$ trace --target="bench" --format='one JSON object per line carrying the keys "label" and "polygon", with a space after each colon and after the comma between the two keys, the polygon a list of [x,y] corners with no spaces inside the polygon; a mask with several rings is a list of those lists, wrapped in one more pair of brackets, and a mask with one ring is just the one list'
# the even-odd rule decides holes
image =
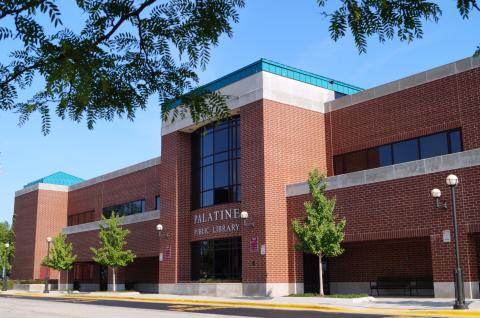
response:
{"label": "bench", "polygon": [[378,296],[380,296],[380,290],[403,290],[403,296],[407,295],[408,290],[410,297],[412,294],[412,289],[411,280],[407,278],[399,277],[379,277],[376,281],[370,282],[370,287],[371,295],[373,295],[373,291],[376,290]]}
{"label": "bench", "polygon": [[420,296],[419,292],[422,290],[433,290],[433,277],[420,277],[416,278],[400,277],[379,277],[376,281],[370,282],[370,293],[373,297],[373,291],[376,290],[377,296],[380,296],[380,290],[402,290],[405,297],[406,295],[413,296],[413,290],[416,296]]}

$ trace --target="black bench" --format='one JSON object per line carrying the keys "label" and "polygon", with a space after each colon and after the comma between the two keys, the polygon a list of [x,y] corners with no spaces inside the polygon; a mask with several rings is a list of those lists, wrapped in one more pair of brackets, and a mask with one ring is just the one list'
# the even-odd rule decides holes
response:
{"label": "black bench", "polygon": [[380,296],[380,290],[403,290],[403,295],[406,296],[408,290],[410,297],[412,294],[412,280],[407,278],[401,277],[379,277],[376,281],[370,282],[370,287],[371,295],[373,295],[373,291],[376,290],[378,296]]}
{"label": "black bench", "polygon": [[403,296],[413,296],[413,291],[415,291],[415,295],[419,296],[421,290],[432,290],[433,294],[433,277],[420,277],[416,278],[400,277],[379,277],[376,281],[370,282],[370,294],[373,295],[373,291],[376,290],[377,296],[380,296],[380,290],[398,290],[403,291]]}

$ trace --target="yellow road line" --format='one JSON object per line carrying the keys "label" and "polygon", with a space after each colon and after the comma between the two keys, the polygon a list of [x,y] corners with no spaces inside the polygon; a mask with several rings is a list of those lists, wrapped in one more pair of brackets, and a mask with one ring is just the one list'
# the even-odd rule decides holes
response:
{"label": "yellow road line", "polygon": [[331,306],[327,306],[312,304],[280,304],[260,302],[236,301],[200,300],[191,299],[173,298],[152,298],[125,296],[77,295],[66,294],[62,295],[58,295],[27,293],[12,293],[8,295],[39,297],[66,298],[73,299],[115,300],[120,301],[134,301],[155,303],[176,304],[183,304],[213,306],[232,307],[265,308],[291,310],[306,310],[332,312],[361,313],[382,314],[395,316],[397,318],[400,316],[433,316],[456,317],[480,317],[480,312],[476,311],[450,310],[406,310],[390,308],[375,308],[351,309]]}

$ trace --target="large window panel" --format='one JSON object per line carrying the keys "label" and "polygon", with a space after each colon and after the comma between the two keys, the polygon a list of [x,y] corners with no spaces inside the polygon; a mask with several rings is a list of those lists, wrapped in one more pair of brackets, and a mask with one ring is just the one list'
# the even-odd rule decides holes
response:
{"label": "large window panel", "polygon": [[114,212],[118,215],[122,216],[126,216],[134,214],[141,213],[145,211],[145,199],[140,199],[142,200],[138,200],[125,203],[113,206],[103,208],[103,214],[105,218],[110,218],[113,212]]}
{"label": "large window panel", "polygon": [[236,280],[241,280],[241,265],[242,261],[241,252],[241,238],[239,237],[232,238],[192,242],[191,245],[191,279],[195,281],[203,279]]}
{"label": "large window panel", "polygon": [[393,143],[393,149],[394,163],[396,164],[415,160],[419,160],[419,155],[418,140],[416,139]]}
{"label": "large window panel", "polygon": [[239,127],[240,121],[238,117],[232,119],[218,124],[212,124],[206,127],[201,128],[192,134],[192,179],[192,198],[194,208],[204,207],[219,204],[239,201],[238,193],[241,186],[240,181],[240,170],[239,159],[240,161]]}
{"label": "large window panel", "polygon": [[446,131],[393,143],[383,145],[363,150],[337,155],[333,158],[335,175],[358,171],[411,161],[459,152],[463,150],[460,129],[455,129]]}
{"label": "large window panel", "polygon": [[462,151],[462,147],[461,132],[458,130],[453,131],[449,132],[449,139],[450,149],[450,153],[453,153]]}

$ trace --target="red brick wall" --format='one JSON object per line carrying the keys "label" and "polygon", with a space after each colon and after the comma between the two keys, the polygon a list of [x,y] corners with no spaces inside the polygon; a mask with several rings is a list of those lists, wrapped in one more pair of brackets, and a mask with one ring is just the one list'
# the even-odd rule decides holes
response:
{"label": "red brick wall", "polygon": [[[14,230],[16,234],[16,249],[13,264],[12,278],[17,279],[39,279],[44,277],[46,268],[42,268],[41,263],[43,259],[47,254],[47,237],[54,237],[58,235],[66,224],[67,220],[67,192],[44,190],[35,190],[15,198],[15,221]],[[49,276],[53,279],[57,279],[59,274],[55,271],[51,271]]]}
{"label": "red brick wall", "polygon": [[[442,238],[442,230],[450,229],[453,238],[453,230],[451,209],[445,210],[436,208],[433,200],[430,196],[430,191],[434,186],[442,190],[442,198],[447,200],[450,208],[450,193],[445,183],[445,177],[452,172],[459,177],[460,182],[457,188],[457,202],[459,226],[459,232],[463,233],[459,238],[462,263],[466,280],[478,280],[478,274],[475,245],[473,234],[480,231],[480,215],[478,211],[478,202],[480,202],[480,193],[476,190],[480,181],[480,167],[468,168],[359,186],[340,189],[329,191],[328,194],[337,198],[336,213],[347,220],[346,231],[346,242],[354,242],[421,237],[430,237],[434,281],[451,281],[454,264],[453,243],[443,243]],[[309,199],[308,195],[302,195],[288,198],[289,218],[302,218],[304,213],[303,203]],[[293,263],[294,258],[300,259],[299,254],[291,251],[289,256]],[[297,265],[296,269],[290,267],[291,275],[299,275],[298,269],[302,267]]]}
{"label": "red brick wall", "polygon": [[179,132],[175,132],[162,137],[162,161],[160,177],[161,209],[161,214],[159,222],[164,226],[164,235],[160,240],[160,252],[167,256],[166,252],[170,251],[172,256],[163,258],[165,259],[159,264],[160,271],[159,278],[159,283],[176,283],[180,281],[188,281],[190,277],[190,212],[191,208],[190,191],[191,162],[190,158],[191,148],[191,138],[190,134]]}
{"label": "red brick wall", "polygon": [[245,106],[240,109],[241,156],[241,180],[242,184],[241,201],[241,210],[249,213],[249,223],[254,223],[254,227],[242,227],[242,282],[246,283],[263,282],[267,281],[266,268],[266,258],[259,253],[254,253],[250,252],[249,243],[252,237],[256,237],[259,245],[265,244],[265,179],[263,162],[265,157],[264,148],[264,111],[262,101],[258,101]]}
{"label": "red brick wall", "polygon": [[35,243],[36,229],[36,217],[38,197],[38,191],[33,191],[15,198],[14,210],[15,212],[15,220],[13,229],[16,234],[15,243],[15,253],[12,264],[12,279],[32,279],[34,272]]}
{"label": "red brick wall", "polygon": [[291,224],[287,216],[287,208],[285,194],[285,185],[301,182],[307,178],[309,171],[313,168],[317,168],[322,172],[326,173],[325,125],[324,114],[267,100],[263,100],[263,107],[264,142],[265,160],[264,164],[265,174],[265,226],[267,249],[267,268],[268,282],[288,282],[288,253],[289,247],[288,240],[291,233]]}
{"label": "red brick wall", "polygon": [[472,70],[414,87],[338,110],[326,114],[327,137],[329,157],[329,174],[333,174],[332,155],[340,154],[437,132],[453,128],[462,127],[464,149],[468,150],[480,147],[480,127],[477,122],[480,117],[480,67]]}
{"label": "red brick wall", "polygon": [[[43,190],[38,190],[38,201],[36,227],[36,235],[35,239],[36,243],[35,254],[35,269],[34,278],[42,278],[40,267],[43,259],[47,253],[47,237],[54,237],[60,234],[63,227],[67,226],[67,209],[68,193],[66,192]],[[54,279],[58,279],[58,272],[54,271],[50,271],[50,277]]]}
{"label": "red brick wall", "polygon": [[[129,224],[125,225],[124,227],[130,230],[130,234],[126,238],[127,243],[126,248],[131,250],[135,253],[137,257],[141,257],[158,256],[158,248],[159,238],[156,230],[157,220],[151,220],[151,221]],[[82,262],[90,261],[92,256],[90,249],[91,246],[97,248],[99,245],[98,230],[93,231],[83,232],[68,235],[68,241],[72,243],[74,247],[74,252],[77,256],[77,261]]]}
{"label": "red brick wall", "polygon": [[71,215],[93,210],[95,211],[95,219],[100,220],[103,208],[136,200],[145,199],[145,211],[155,210],[155,196],[160,193],[159,181],[160,177],[160,165],[156,165],[148,168],[89,186],[69,192],[68,209],[68,215]]}
{"label": "red brick wall", "polygon": [[158,282],[158,264],[159,260],[157,255],[157,257],[150,257],[138,258],[131,264],[125,268],[125,284],[140,283],[145,283],[150,284]]}
{"label": "red brick wall", "polygon": [[341,256],[329,259],[329,277],[331,281],[338,282],[367,282],[374,281],[379,277],[409,277],[413,278],[428,277],[432,277],[432,260],[430,254],[430,237],[424,238],[360,242],[344,243],[345,252]]}

